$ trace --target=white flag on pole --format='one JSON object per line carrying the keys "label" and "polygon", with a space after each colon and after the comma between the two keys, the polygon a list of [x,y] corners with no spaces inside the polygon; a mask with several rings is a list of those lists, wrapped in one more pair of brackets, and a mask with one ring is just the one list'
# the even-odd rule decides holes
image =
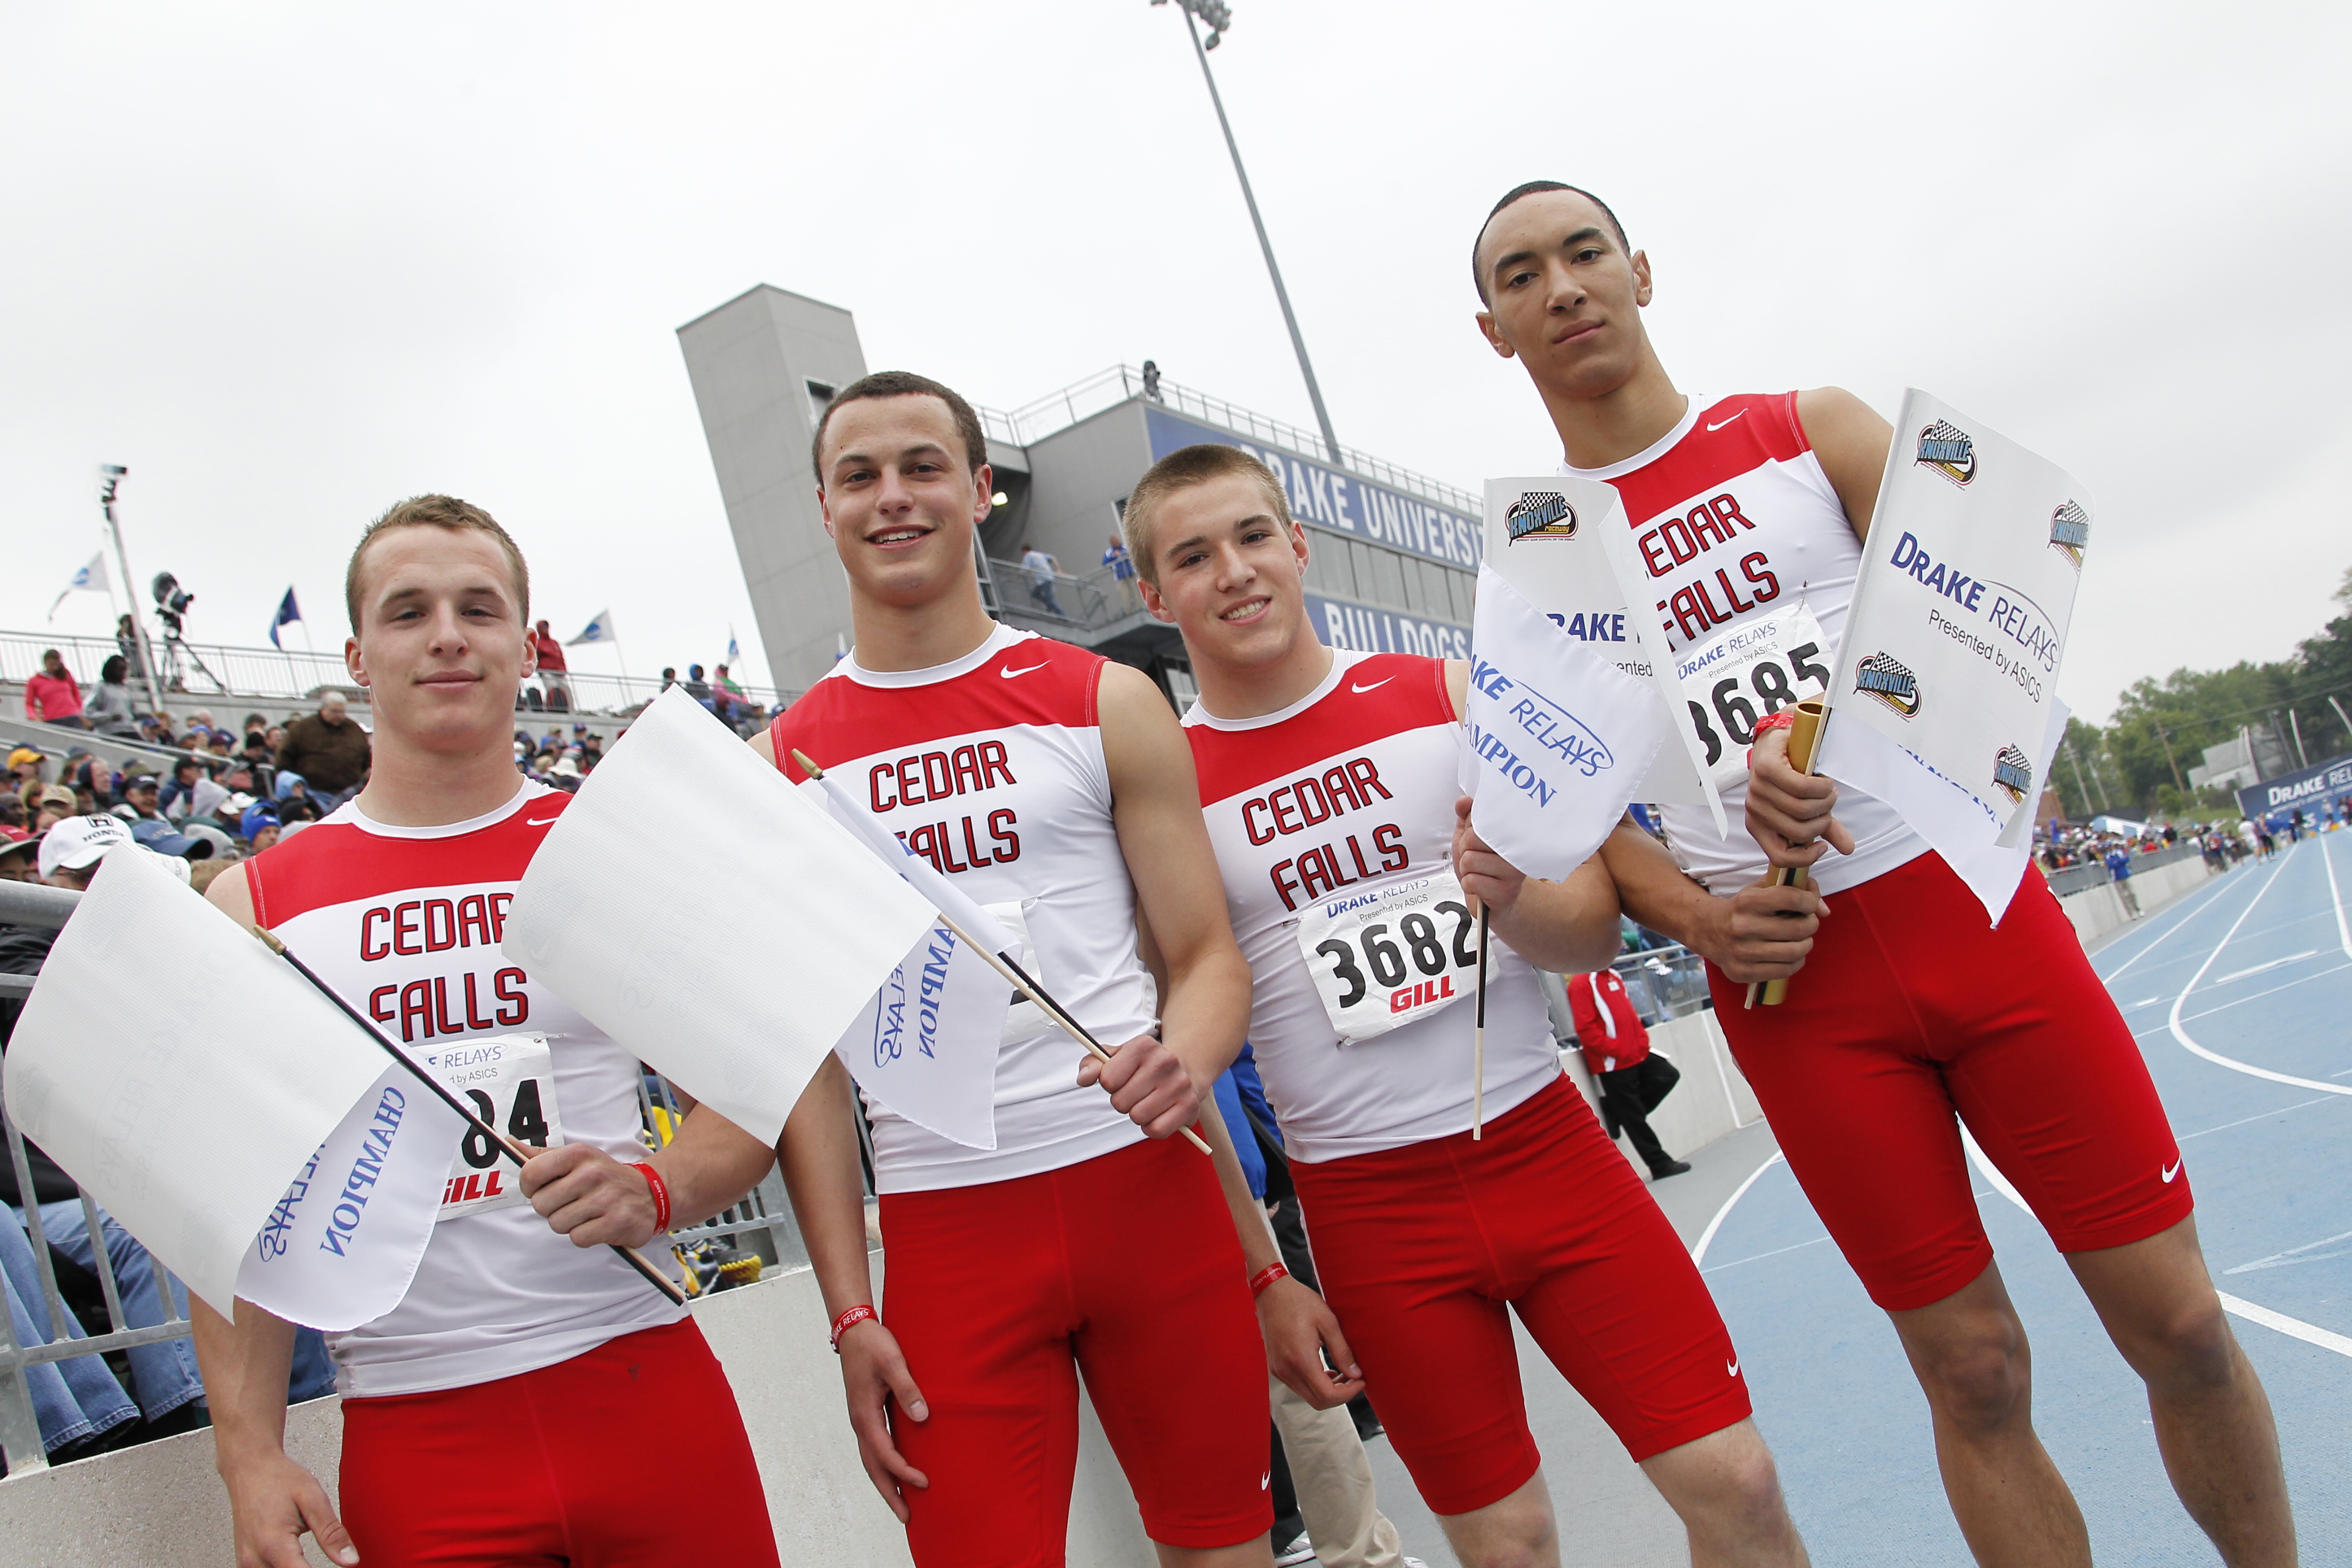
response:
{"label": "white flag on pole", "polygon": [[[362,1031],[256,940],[131,846],[111,852],[49,953],[4,1058],[6,1103],[16,1124],[202,1299],[227,1316],[239,1294],[313,1327],[355,1326],[396,1306],[430,1236],[458,1119],[422,1094]],[[247,1281],[244,1261],[275,1238],[287,1246],[271,1276],[300,1275],[291,1295]],[[399,1096],[396,1120],[376,1121],[387,1088]]]}
{"label": "white flag on pole", "polygon": [[2066,472],[1926,393],[1911,388],[1901,407],[1831,689],[1815,768],[1885,799],[1968,881],[1997,924],[2023,874],[2033,810],[2065,721],[2054,691],[2094,510],[2089,493]]}
{"label": "white flag on pole", "polygon": [[593,617],[579,634],[566,643],[566,647],[613,643],[617,640],[611,612],[607,608]]}
{"label": "white flag on pole", "polygon": [[[935,910],[677,685],[648,705],[587,780],[534,855],[506,920],[503,951],[641,1058],[754,1137],[772,1143],[821,1062],[932,924]],[[756,933],[756,961],[738,964],[710,961],[720,922]],[[678,779],[696,780],[697,807],[675,810]]]}
{"label": "white flag on pole", "polygon": [[1474,796],[1473,823],[1487,844],[1519,870],[1548,880],[1562,880],[1594,852],[1616,824],[1672,733],[1654,685],[1632,678],[1545,617],[1491,566],[1483,566],[1478,582],[1465,722],[1465,792]]}
{"label": "white flag on pole", "polygon": [[[928,930],[839,1041],[836,1051],[866,1093],[903,1117],[954,1142],[982,1150],[995,1148],[993,1116],[995,1070],[1007,1029],[1012,988],[984,958],[941,923]],[[942,915],[998,952],[1021,959],[1019,940],[993,912],[971,900],[928,860],[915,854],[828,778],[807,780],[798,788],[850,830]]]}
{"label": "white flag on pole", "polygon": [[1612,535],[1629,536],[1622,500],[1613,487],[1600,481],[1558,476],[1487,480],[1484,560],[1566,637],[1582,643],[1624,675],[1651,684],[1676,738],[1664,747],[1629,792],[1629,799],[1652,804],[1708,806],[1719,834],[1727,834],[1727,818],[1673,671],[1674,658],[1653,616],[1636,612],[1619,576],[1622,569],[1606,542]]}
{"label": "white flag on pole", "polygon": [[102,550],[93,556],[89,563],[73,574],[67,586],[53,603],[48,616],[53,619],[57,609],[71,593],[78,591],[110,593],[110,580]]}

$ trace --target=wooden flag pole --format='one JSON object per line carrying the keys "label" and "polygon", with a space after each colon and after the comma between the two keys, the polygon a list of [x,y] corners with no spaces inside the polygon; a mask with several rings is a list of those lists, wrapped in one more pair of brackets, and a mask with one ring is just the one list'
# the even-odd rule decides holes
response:
{"label": "wooden flag pole", "polygon": [[[1801,774],[1811,774],[1820,731],[1828,710],[1825,700],[1811,700],[1796,704],[1794,721],[1790,732],[1789,755],[1791,765]],[[1767,1006],[1780,1005],[1785,1000],[1789,980],[1786,976],[1765,982],[1750,982],[1744,1006],[1753,1008],[1759,1000]],[[1811,885],[1808,868],[1783,868],[1777,877],[1778,885],[1802,889]]]}
{"label": "wooden flag pole", "polygon": [[[970,931],[943,911],[937,911],[940,921],[975,952],[1014,989],[1040,1007],[1049,1019],[1097,1058],[1108,1063],[1113,1056],[1015,961]],[[825,773],[798,749],[790,752],[794,762],[810,778],[823,780]],[[1191,1126],[1181,1130],[1183,1136],[1204,1154],[1212,1153],[1209,1145]]]}
{"label": "wooden flag pole", "polygon": [[1479,902],[1479,938],[1475,985],[1474,1034],[1474,1141],[1483,1141],[1483,1068],[1490,910],[1481,899]]}
{"label": "wooden flag pole", "polygon": [[[375,1043],[462,1119],[473,1131],[487,1138],[520,1167],[531,1156],[525,1147],[497,1130],[386,1037],[374,1022],[358,1011],[269,931],[257,925],[250,928],[257,938],[370,1036]],[[623,1259],[673,1302],[683,1307],[688,1301],[682,1289],[635,1249],[608,1243]]]}

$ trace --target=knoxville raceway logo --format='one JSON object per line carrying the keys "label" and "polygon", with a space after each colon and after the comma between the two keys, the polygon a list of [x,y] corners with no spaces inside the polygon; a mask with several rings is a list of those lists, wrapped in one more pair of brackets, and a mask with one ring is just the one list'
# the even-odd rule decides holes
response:
{"label": "knoxville raceway logo", "polygon": [[1577,534],[1577,517],[1563,493],[1549,491],[1527,491],[1506,510],[1507,542],[1514,544],[1531,538],[1571,539]]}
{"label": "knoxville raceway logo", "polygon": [[1916,675],[1883,651],[1862,659],[1856,668],[1855,691],[1874,698],[1906,720],[1916,715],[1922,703]]}
{"label": "knoxville raceway logo", "polygon": [[2053,512],[2050,525],[2050,545],[2063,553],[2079,572],[2091,526],[2088,512],[2075,501],[2070,500],[2062,503]]}
{"label": "knoxville raceway logo", "polygon": [[1919,435],[1916,462],[1940,474],[1957,485],[1967,486],[1976,475],[1977,462],[1971,437],[1948,422],[1939,420],[1923,428]]}

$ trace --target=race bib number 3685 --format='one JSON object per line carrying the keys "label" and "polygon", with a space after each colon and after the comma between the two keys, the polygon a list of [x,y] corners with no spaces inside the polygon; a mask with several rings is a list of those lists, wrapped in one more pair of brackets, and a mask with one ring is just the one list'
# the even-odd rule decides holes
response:
{"label": "race bib number 3685", "polygon": [[1834,657],[1806,602],[1802,598],[1771,615],[1745,621],[1712,639],[1675,655],[1675,674],[1684,689],[1696,731],[1705,749],[1705,761],[1720,785],[1746,777],[1747,748],[1753,744],[1756,721],[1826,688]]}
{"label": "race bib number 3685", "polygon": [[[544,1036],[532,1034],[472,1037],[422,1054],[424,1063],[490,1125],[520,1143],[540,1149],[564,1142],[556,1099],[551,1054]],[[527,1203],[519,1184],[519,1168],[480,1131],[466,1128],[450,1164],[439,1220]]]}
{"label": "race bib number 3685", "polygon": [[1296,937],[1333,1028],[1343,1041],[1355,1042],[1377,1037],[1459,1000],[1472,990],[1476,964],[1475,922],[1458,882],[1450,871],[1441,871],[1322,901],[1301,913]]}

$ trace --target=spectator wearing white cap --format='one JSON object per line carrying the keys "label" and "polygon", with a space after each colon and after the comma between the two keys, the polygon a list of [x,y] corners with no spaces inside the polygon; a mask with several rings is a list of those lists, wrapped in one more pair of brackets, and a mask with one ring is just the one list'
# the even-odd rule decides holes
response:
{"label": "spectator wearing white cap", "polygon": [[118,818],[108,815],[68,816],[49,827],[42,837],[37,863],[40,879],[48,885],[79,890],[87,889],[101,858],[111,848],[135,842],[131,828]]}

